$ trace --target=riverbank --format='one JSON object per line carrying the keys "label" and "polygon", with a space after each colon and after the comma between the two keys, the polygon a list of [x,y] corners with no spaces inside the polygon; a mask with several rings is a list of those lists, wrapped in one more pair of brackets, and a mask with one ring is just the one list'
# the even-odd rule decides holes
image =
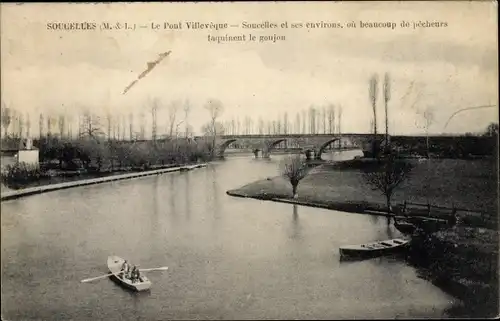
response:
{"label": "riverbank", "polygon": [[120,174],[107,176],[98,178],[77,180],[69,182],[55,184],[51,184],[16,190],[11,190],[1,193],[0,198],[3,201],[41,193],[70,188],[96,184],[127,179],[129,179],[161,174],[178,171],[189,170],[206,166],[206,164],[196,164],[194,165],[188,165],[145,171],[136,172],[128,174]]}
{"label": "riverbank", "polygon": [[[497,226],[497,202],[498,198],[497,167],[495,160],[476,160],[472,161],[443,159],[445,160],[434,160],[429,164],[425,162],[416,162],[410,178],[402,183],[399,189],[395,191],[392,200],[393,204],[406,202],[428,204],[438,206],[468,209],[487,214],[491,219],[488,225]],[[243,186],[239,188],[227,191],[228,195],[266,200],[283,201],[291,201],[301,205],[319,207],[335,210],[359,213],[367,213],[373,211],[387,212],[384,196],[379,191],[374,190],[363,181],[362,171],[326,164],[315,167],[298,185],[298,198],[292,199],[291,183],[281,176],[270,177]]]}
{"label": "riverbank", "polygon": [[498,248],[498,231],[477,227],[467,227],[459,224],[453,228],[436,232],[429,235],[413,235],[408,260],[419,272],[420,276],[461,300],[462,304],[454,307],[449,311],[450,315],[465,318],[488,318],[497,316],[499,307]]}
{"label": "riverbank", "polygon": [[[498,198],[497,164],[495,160],[434,160],[430,163],[426,162],[417,163],[409,180],[403,183],[393,196],[393,204],[406,202],[420,203],[446,207],[455,207],[481,212],[480,216],[472,218],[467,211],[459,211],[459,223],[455,228],[426,235],[423,239],[415,238],[412,242],[413,249],[419,249],[412,252],[413,263],[425,278],[464,302],[463,307],[449,312],[455,316],[486,317],[496,315],[498,308]],[[364,181],[360,170],[339,166],[333,166],[325,164],[315,168],[299,183],[297,199],[292,199],[291,184],[281,176],[271,177],[248,184],[238,189],[227,191],[228,195],[289,203],[355,213],[385,215],[387,210],[384,197],[377,191],[371,189]]]}

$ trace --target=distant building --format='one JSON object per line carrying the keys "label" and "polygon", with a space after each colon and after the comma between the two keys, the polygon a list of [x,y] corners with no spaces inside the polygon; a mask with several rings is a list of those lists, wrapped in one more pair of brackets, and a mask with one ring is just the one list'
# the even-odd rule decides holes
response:
{"label": "distant building", "polygon": [[0,164],[3,170],[7,165],[12,165],[20,163],[24,163],[32,165],[39,166],[39,150],[35,147],[34,147],[31,139],[21,139],[17,147],[8,144],[6,145],[2,144]]}

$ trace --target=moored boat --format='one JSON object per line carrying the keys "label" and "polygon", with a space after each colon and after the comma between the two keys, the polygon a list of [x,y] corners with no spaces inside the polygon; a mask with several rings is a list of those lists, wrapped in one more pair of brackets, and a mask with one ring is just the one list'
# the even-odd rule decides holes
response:
{"label": "moored boat", "polygon": [[126,261],[122,258],[117,256],[109,256],[107,262],[108,267],[109,271],[114,274],[111,277],[121,285],[127,288],[137,291],[144,291],[150,289],[152,284],[146,276],[142,274],[141,275],[138,280],[134,282],[130,279],[126,278],[122,272],[121,274],[123,263]]}
{"label": "moored boat", "polygon": [[389,239],[391,240],[380,241],[371,243],[356,245],[349,245],[340,247],[339,250],[341,257],[345,258],[349,257],[354,258],[366,258],[379,256],[383,255],[394,254],[405,248],[409,242],[408,240],[400,239]]}

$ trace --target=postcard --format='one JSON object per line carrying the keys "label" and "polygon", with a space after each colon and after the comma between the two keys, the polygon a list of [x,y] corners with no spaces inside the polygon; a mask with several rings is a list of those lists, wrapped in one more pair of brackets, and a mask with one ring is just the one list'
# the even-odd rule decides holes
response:
{"label": "postcard", "polygon": [[498,313],[498,4],[492,1],[368,1],[329,2],[1,3],[1,312],[2,320],[340,319],[495,317]]}

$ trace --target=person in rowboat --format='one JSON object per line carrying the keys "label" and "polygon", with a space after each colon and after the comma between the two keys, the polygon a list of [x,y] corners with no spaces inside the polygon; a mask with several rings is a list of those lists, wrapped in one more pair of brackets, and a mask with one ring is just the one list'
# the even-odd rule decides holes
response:
{"label": "person in rowboat", "polygon": [[128,276],[130,271],[130,267],[127,261],[125,260],[122,266],[123,276],[123,278],[127,278],[130,276]]}
{"label": "person in rowboat", "polygon": [[138,268],[134,265],[134,266],[131,273],[131,278],[132,282],[136,282],[140,280],[140,273]]}

